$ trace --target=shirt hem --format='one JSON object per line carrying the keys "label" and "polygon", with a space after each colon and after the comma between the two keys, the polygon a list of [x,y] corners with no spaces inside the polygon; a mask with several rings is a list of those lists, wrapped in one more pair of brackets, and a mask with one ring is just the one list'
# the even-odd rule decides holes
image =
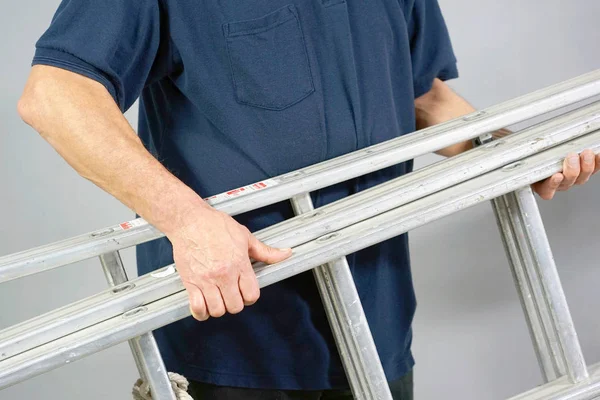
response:
{"label": "shirt hem", "polygon": [[[180,366],[179,373],[185,376],[190,381],[194,381],[217,386],[222,386],[253,389],[274,390],[303,390],[307,391],[320,390],[333,390],[348,389],[349,387],[347,379],[345,375],[329,375],[322,380],[317,381],[312,377],[297,375],[263,375],[236,373],[211,370],[188,364]],[[386,379],[391,382],[401,378],[411,371],[415,364],[414,358],[411,355],[394,366],[394,370],[386,369]]]}

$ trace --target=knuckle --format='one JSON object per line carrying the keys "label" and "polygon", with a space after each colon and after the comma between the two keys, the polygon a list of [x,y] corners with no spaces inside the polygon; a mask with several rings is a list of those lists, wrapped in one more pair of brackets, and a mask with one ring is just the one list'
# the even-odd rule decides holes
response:
{"label": "knuckle", "polygon": [[240,224],[238,224],[238,228],[237,233],[238,235],[242,235],[248,238],[249,239],[251,238],[252,234],[249,229],[245,226]]}
{"label": "knuckle", "polygon": [[261,256],[263,257],[263,261],[270,262],[274,255],[274,254],[271,248],[266,246],[261,246]]}
{"label": "knuckle", "polygon": [[246,296],[246,301],[248,304],[249,305],[256,303],[260,297],[260,291],[258,290],[256,290]]}
{"label": "knuckle", "polygon": [[225,308],[222,306],[210,311],[210,315],[215,318],[217,318],[222,317],[225,313]]}
{"label": "knuckle", "polygon": [[244,305],[241,301],[239,304],[236,304],[229,307],[228,308],[229,313],[233,314],[237,314],[241,312],[244,308]]}
{"label": "knuckle", "polygon": [[221,279],[226,277],[231,274],[231,267],[229,264],[223,263],[216,263],[211,269],[209,275],[210,278],[217,279]]}
{"label": "knuckle", "polygon": [[205,307],[201,307],[196,304],[195,306],[194,304],[190,306],[193,317],[196,319],[202,321],[207,319],[207,315]]}
{"label": "knuckle", "polygon": [[205,318],[206,316],[206,312],[204,308],[194,307],[192,307],[192,312],[195,317],[200,318]]}

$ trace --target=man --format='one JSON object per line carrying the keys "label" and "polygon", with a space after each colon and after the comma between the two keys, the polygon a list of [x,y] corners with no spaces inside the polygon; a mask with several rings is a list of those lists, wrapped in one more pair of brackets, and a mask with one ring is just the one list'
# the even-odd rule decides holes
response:
{"label": "man", "polygon": [[[110,193],[163,232],[167,237],[138,247],[138,267],[140,275],[175,261],[189,295],[192,317],[155,331],[167,368],[182,373],[192,381],[191,394],[199,399],[289,399],[352,398],[311,274],[306,273],[264,289],[260,295],[249,257],[272,264],[290,256],[291,249],[273,249],[261,243],[250,233],[293,216],[289,202],[283,202],[232,218],[209,207],[202,198],[310,165],[472,112],[473,108],[442,82],[458,76],[455,57],[437,0],[254,0],[225,2],[189,0],[64,0],[37,46],[31,73],[18,108],[25,121],[35,128],[80,174]],[[395,399],[412,399],[411,323],[415,308],[406,234],[348,256],[349,262]],[[587,151],[569,157],[564,172],[534,186],[543,199],[587,180],[600,166],[600,158]],[[312,193],[318,207],[412,171],[411,161]],[[140,97],[139,138],[122,114]],[[467,142],[441,150],[439,154],[453,156],[471,148]]]}

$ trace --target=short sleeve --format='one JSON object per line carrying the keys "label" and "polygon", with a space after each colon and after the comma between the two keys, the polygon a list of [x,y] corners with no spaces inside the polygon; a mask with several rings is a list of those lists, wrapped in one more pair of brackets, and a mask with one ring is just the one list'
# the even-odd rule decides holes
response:
{"label": "short sleeve", "polygon": [[161,38],[160,27],[160,8],[157,0],[63,0],[57,10],[50,25],[37,42],[33,65],[43,64],[65,69],[86,76],[103,84],[111,94],[122,111],[126,111],[141,94],[157,56]]}
{"label": "short sleeve", "polygon": [[412,62],[415,97],[419,97],[429,91],[435,78],[443,80],[458,78],[458,70],[456,64],[456,59],[447,27],[437,0],[413,0],[408,11],[407,21],[411,44],[411,58]]}

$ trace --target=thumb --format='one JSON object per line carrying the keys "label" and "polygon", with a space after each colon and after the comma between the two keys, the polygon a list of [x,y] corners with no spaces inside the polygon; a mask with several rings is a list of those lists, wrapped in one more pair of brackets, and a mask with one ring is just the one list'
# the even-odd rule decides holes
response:
{"label": "thumb", "polygon": [[292,250],[290,248],[282,249],[277,249],[269,246],[259,241],[254,235],[250,234],[249,237],[248,247],[249,256],[255,260],[264,262],[268,264],[271,264],[279,262],[287,258],[292,254]]}

